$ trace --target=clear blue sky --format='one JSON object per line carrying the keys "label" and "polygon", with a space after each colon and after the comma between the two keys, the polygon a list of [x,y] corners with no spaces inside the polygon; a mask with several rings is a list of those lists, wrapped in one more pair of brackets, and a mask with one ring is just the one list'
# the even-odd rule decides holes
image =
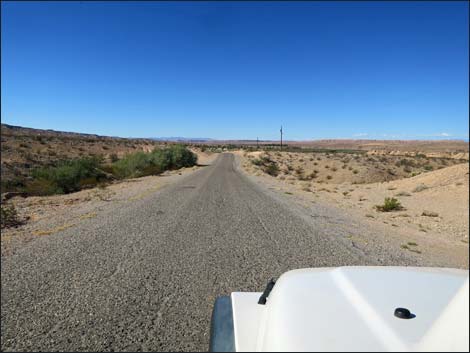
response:
{"label": "clear blue sky", "polygon": [[468,138],[469,23],[467,2],[208,2],[63,2],[2,2],[2,109],[2,122],[22,126],[128,137],[171,136],[247,139],[278,139],[279,127],[283,123],[286,139],[349,138]]}

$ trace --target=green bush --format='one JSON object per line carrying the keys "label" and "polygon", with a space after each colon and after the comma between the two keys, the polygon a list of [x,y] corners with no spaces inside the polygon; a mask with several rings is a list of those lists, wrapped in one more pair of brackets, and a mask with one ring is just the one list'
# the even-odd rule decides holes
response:
{"label": "green bush", "polygon": [[402,207],[401,203],[395,198],[392,198],[386,197],[383,205],[377,205],[375,206],[378,211],[384,212],[388,212],[396,210],[400,210],[404,208]]}
{"label": "green bush", "polygon": [[31,180],[25,183],[24,191],[31,195],[47,195],[69,193],[81,190],[81,189],[98,185],[102,182],[115,177],[122,179],[124,178],[158,174],[166,170],[192,166],[196,164],[197,160],[197,156],[185,147],[180,145],[174,145],[161,149],[156,149],[149,153],[141,152],[134,153],[126,156],[120,160],[116,160],[117,156],[111,155],[112,164],[103,165],[103,157],[92,157],[59,162],[56,166],[39,168],[35,170],[31,173]]}
{"label": "green bush", "polygon": [[38,195],[44,195],[68,193],[80,190],[83,186],[83,180],[94,180],[94,184],[106,177],[100,168],[101,160],[97,158],[84,158],[60,162],[56,167],[48,167],[37,169],[32,172],[33,181],[27,183],[26,187],[27,193]]}
{"label": "green bush", "polygon": [[[197,156],[187,148],[181,145],[173,145],[166,150],[169,152],[171,159],[170,169],[177,169],[185,167],[190,167],[196,165],[197,161]],[[162,150],[155,150],[152,152],[153,154],[158,153]]]}
{"label": "green bush", "polygon": [[151,164],[150,159],[148,153],[140,152],[129,154],[113,164],[113,174],[117,177],[121,179],[132,177],[136,177],[141,176],[145,169]]}
{"label": "green bush", "polygon": [[197,162],[197,156],[185,147],[181,145],[173,145],[162,149],[154,149],[151,153],[139,152],[134,153],[126,156],[112,165],[113,174],[118,178],[139,177],[149,175],[156,175],[161,173],[166,170],[194,166]]}

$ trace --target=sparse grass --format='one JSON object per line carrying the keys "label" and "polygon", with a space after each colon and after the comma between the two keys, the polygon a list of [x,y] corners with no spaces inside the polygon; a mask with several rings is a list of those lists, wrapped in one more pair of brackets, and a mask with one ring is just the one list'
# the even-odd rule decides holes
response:
{"label": "sparse grass", "polygon": [[404,208],[401,204],[396,198],[392,198],[386,197],[383,205],[376,205],[375,207],[378,211],[383,212],[389,212],[394,211],[401,210]]}

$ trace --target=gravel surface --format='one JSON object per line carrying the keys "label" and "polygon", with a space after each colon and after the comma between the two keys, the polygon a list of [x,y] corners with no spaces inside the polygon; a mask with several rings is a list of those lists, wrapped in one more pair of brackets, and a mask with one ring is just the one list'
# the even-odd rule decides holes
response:
{"label": "gravel surface", "polygon": [[34,350],[159,351],[203,351],[208,349],[211,310],[216,296],[228,294],[233,291],[262,291],[268,279],[289,270],[303,267],[392,264],[415,265],[417,260],[403,252],[388,249],[386,244],[363,249],[351,240],[351,232],[368,233],[359,225],[354,225],[337,211],[314,204],[306,208],[289,202],[288,195],[281,197],[256,184],[238,170],[232,154],[222,154],[213,164],[185,176],[163,189],[135,202],[112,205],[96,217],[85,220],[75,227],[47,236],[37,238],[10,256],[2,257],[1,309],[1,327],[2,351]]}

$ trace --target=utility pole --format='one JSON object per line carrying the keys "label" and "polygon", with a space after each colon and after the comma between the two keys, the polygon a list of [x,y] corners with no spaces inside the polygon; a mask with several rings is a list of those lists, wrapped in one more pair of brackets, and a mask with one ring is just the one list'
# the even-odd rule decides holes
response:
{"label": "utility pole", "polygon": [[280,134],[281,138],[280,143],[281,141],[281,145],[280,148],[282,152],[282,139],[283,133],[282,126],[281,124]]}
{"label": "utility pole", "polygon": [[257,136],[257,149],[259,149],[259,140]]}

